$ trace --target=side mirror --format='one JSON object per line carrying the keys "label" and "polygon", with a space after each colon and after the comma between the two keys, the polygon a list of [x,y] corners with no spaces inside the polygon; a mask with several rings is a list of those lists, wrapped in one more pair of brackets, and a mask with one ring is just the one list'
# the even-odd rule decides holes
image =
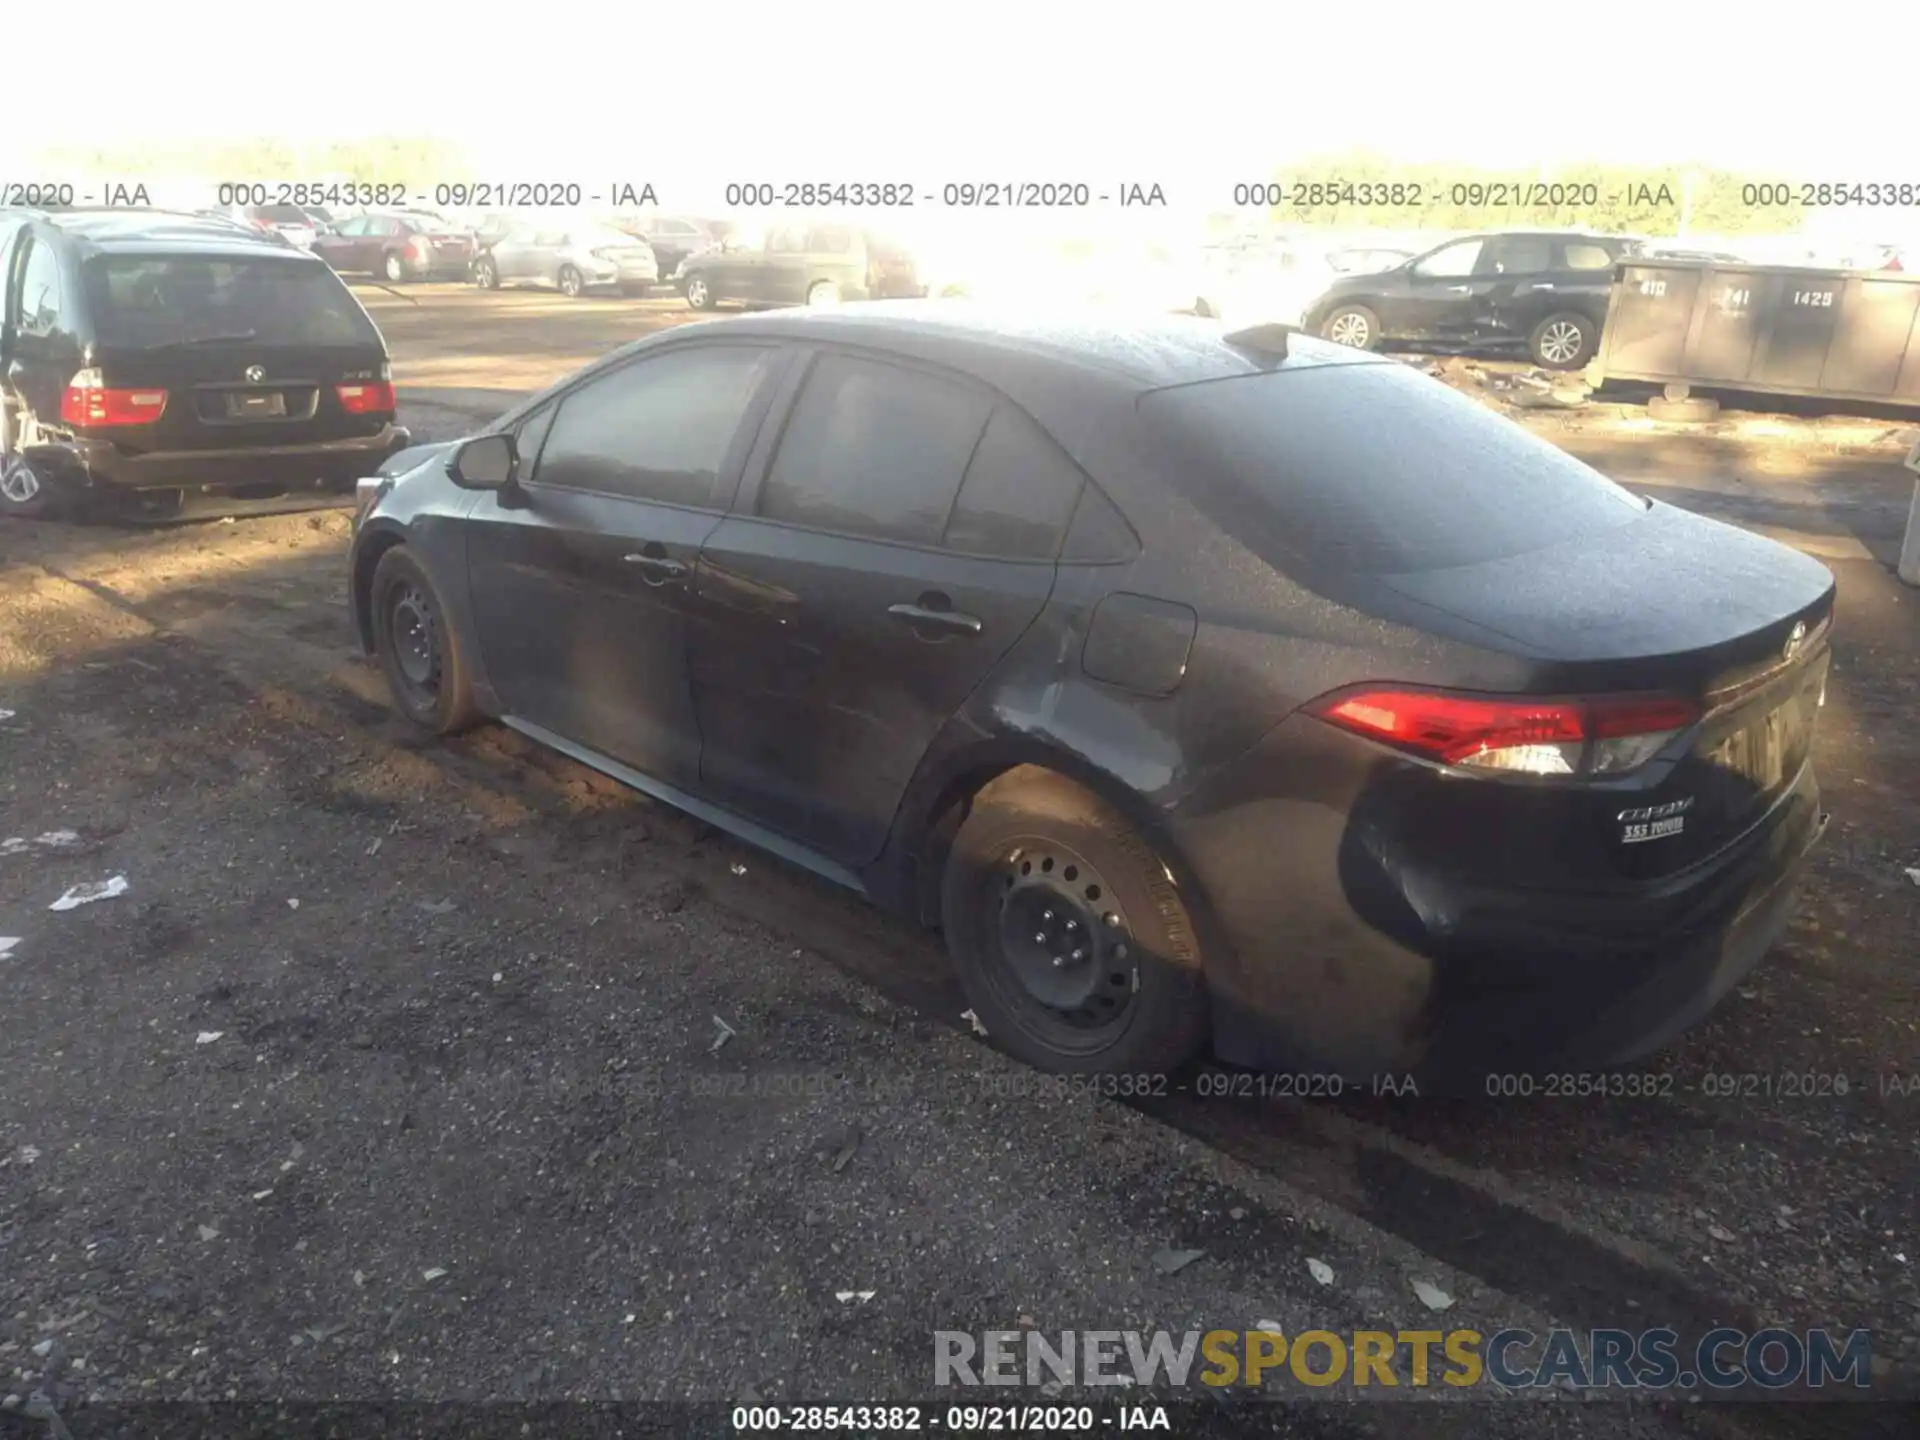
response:
{"label": "side mirror", "polygon": [[454,450],[448,466],[449,477],[462,488],[486,491],[504,491],[513,485],[517,470],[517,451],[513,437],[508,434],[489,434],[468,439]]}

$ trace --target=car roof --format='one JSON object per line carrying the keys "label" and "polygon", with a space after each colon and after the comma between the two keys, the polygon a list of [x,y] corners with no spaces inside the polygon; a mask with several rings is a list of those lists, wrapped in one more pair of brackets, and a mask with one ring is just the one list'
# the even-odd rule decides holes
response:
{"label": "car roof", "polygon": [[[731,334],[853,345],[946,365],[993,382],[1009,354],[1043,357],[1067,367],[1100,374],[1140,391],[1283,369],[1306,369],[1338,364],[1395,362],[1289,331],[1283,360],[1264,345],[1230,339],[1236,333],[1216,321],[1176,315],[1143,317],[1119,316],[1090,307],[1006,307],[955,299],[871,301],[845,309],[772,311],[709,322]],[[1270,336],[1283,327],[1267,327]]]}
{"label": "car roof", "polygon": [[277,237],[263,236],[231,220],[174,212],[125,208],[105,208],[47,213],[43,219],[97,251],[116,253],[176,253],[187,251],[265,255],[307,258]]}

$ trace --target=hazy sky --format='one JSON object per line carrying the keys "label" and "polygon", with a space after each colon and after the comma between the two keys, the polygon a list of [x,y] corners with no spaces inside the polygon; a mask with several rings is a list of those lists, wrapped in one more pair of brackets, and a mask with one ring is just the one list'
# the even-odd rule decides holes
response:
{"label": "hazy sky", "polygon": [[8,132],[0,136],[0,181],[26,179],[21,162],[51,146],[225,134],[342,138],[379,132],[451,135],[498,179],[633,178],[705,189],[729,179],[1065,179],[1157,181],[1196,204],[1293,156],[1363,145],[1413,158],[1515,166],[1587,157],[1648,164],[1694,161],[1819,178],[1835,173],[1920,183],[1920,119],[1909,74],[1920,43],[1920,0],[1818,8],[1793,0],[1755,7],[1673,0],[1661,5],[1404,3],[1400,0],[1092,5],[1066,0],[817,7],[726,0],[710,5],[599,7],[501,8],[499,27],[470,23],[488,9],[276,10],[268,17],[226,1],[165,6],[94,0],[72,59],[8,67]]}

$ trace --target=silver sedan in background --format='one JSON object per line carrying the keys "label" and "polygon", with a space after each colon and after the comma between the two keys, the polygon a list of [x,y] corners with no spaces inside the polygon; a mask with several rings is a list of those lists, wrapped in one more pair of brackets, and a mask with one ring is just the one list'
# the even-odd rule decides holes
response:
{"label": "silver sedan in background", "polygon": [[547,223],[526,225],[510,231],[475,258],[471,268],[475,284],[488,289],[517,284],[551,285],[570,297],[578,297],[591,288],[616,287],[626,294],[640,294],[659,279],[657,258],[647,241],[602,224]]}

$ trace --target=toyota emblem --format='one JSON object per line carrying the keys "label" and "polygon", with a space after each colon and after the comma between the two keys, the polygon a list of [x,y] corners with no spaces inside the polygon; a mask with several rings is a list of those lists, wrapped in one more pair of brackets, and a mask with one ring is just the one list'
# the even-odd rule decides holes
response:
{"label": "toyota emblem", "polygon": [[1791,660],[1801,647],[1807,636],[1807,627],[1804,622],[1797,622],[1784,643],[1782,653],[1784,659]]}
{"label": "toyota emblem", "polygon": [[263,366],[256,364],[248,367],[245,372],[245,379],[250,382],[257,383],[264,381],[267,376]]}

